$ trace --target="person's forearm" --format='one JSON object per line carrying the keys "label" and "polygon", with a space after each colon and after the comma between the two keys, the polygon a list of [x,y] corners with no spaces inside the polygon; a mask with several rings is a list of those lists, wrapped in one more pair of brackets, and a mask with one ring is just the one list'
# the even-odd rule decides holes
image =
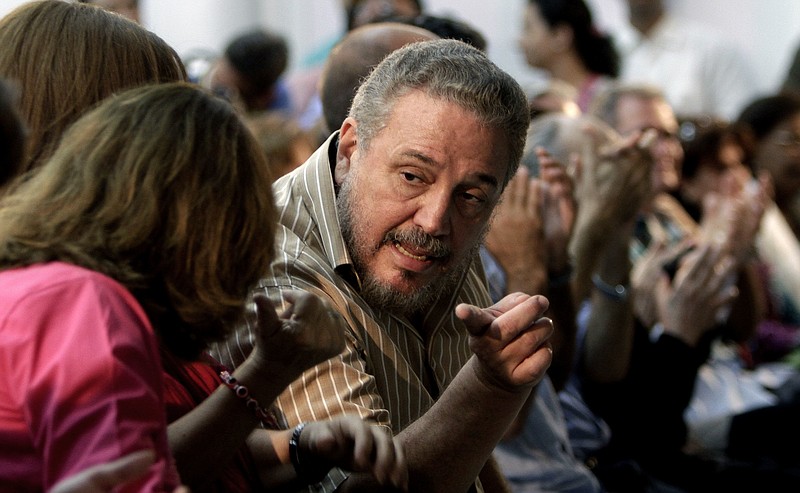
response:
{"label": "person's forearm", "polygon": [[603,233],[607,235],[607,230],[605,233],[595,226],[592,218],[579,214],[570,245],[570,254],[573,259],[574,274],[573,279],[573,299],[579,302],[587,298],[591,289],[591,276],[598,262],[597,252],[603,247],[604,241]]}
{"label": "person's forearm", "polygon": [[[610,383],[621,380],[628,371],[633,341],[634,319],[630,292],[622,299],[613,298],[595,288],[591,292],[592,313],[588,318],[583,357],[583,372],[586,377],[597,383]],[[599,280],[609,285],[618,285],[629,286],[631,264],[629,259],[627,235],[622,233],[608,243],[597,265],[595,272]]]}
{"label": "person's forearm", "polygon": [[466,491],[475,480],[509,425],[519,412],[532,388],[527,388],[511,391],[497,388],[486,382],[479,376],[479,361],[473,356],[443,393],[431,409],[396,437],[403,444],[409,466],[410,480],[410,491],[439,491],[443,492]]}
{"label": "person's forearm", "polygon": [[[231,389],[221,386],[193,410],[174,422],[168,425],[168,441],[179,473],[184,483],[194,490],[217,477],[222,468],[245,442],[246,439],[259,424],[259,420],[254,411],[247,406],[244,400],[236,396]],[[260,382],[256,371],[251,371],[246,362],[234,373],[240,382],[247,387],[262,407],[268,407],[283,389],[279,382]]]}
{"label": "person's forearm", "polygon": [[[441,492],[446,493],[467,491],[478,477],[495,447],[529,395],[531,387],[513,392],[492,387],[478,377],[477,358],[473,356],[458,374],[435,404],[425,414],[396,436],[402,443],[409,469],[409,491]],[[374,491],[378,484],[367,474],[353,474],[338,488],[336,492]]]}

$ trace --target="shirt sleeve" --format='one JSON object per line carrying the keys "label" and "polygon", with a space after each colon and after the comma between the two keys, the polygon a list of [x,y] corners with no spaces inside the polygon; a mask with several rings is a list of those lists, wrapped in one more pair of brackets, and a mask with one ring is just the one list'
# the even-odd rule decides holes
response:
{"label": "shirt sleeve", "polygon": [[42,459],[43,485],[46,490],[59,481],[96,464],[107,462],[137,450],[154,449],[157,459],[144,478],[118,491],[171,491],[179,482],[168,451],[160,365],[156,341],[145,315],[132,296],[119,285],[107,278],[97,276],[54,284],[22,299],[7,316],[3,332],[11,346],[6,348],[15,361],[12,377],[18,387],[18,405],[22,412],[37,454]]}

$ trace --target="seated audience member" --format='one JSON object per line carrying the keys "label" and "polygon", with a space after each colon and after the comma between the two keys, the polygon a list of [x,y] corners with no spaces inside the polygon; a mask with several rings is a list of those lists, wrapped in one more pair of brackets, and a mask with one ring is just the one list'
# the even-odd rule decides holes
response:
{"label": "seated audience member", "polygon": [[[768,195],[757,196],[753,193],[771,188],[771,179],[763,169],[760,186],[756,183],[747,153],[748,143],[745,132],[724,122],[701,123],[685,122],[681,127],[693,129],[683,140],[684,151],[683,170],[680,189],[676,195],[689,213],[698,222],[703,221],[703,208],[718,207],[719,197],[746,202],[749,206],[762,207],[765,211],[752,250],[745,252],[757,266],[759,281],[764,287],[765,311],[754,340],[748,342],[751,359],[745,363],[752,364],[777,360],[784,356],[800,342],[800,291],[794,292],[782,281],[788,271],[790,276],[800,276],[800,270],[793,269],[800,261],[800,245],[787,227],[779,228],[777,224],[780,214],[775,205],[767,205]],[[777,256],[773,254],[777,249],[789,254]],[[732,220],[742,220],[737,214]]]}
{"label": "seated audience member", "polygon": [[[275,182],[282,226],[277,242],[285,254],[269,268],[256,291],[280,303],[288,292],[307,291],[325,296],[347,322],[347,346],[341,355],[304,373],[278,400],[280,412],[292,424],[352,412],[391,431],[404,447],[409,467],[409,491],[469,491],[479,478],[484,491],[505,491],[505,482],[491,459],[492,451],[550,363],[551,321],[541,318],[548,305],[545,297],[516,293],[491,306],[477,252],[494,207],[519,164],[529,118],[524,93],[515,80],[492,64],[482,52],[456,40],[436,40],[409,44],[387,55],[358,89],[347,118],[338,130],[301,168]],[[370,480],[362,475],[332,471],[319,487],[320,491],[345,490]],[[244,327],[220,352],[235,360],[251,350],[252,328]]]}
{"label": "seated audience member", "polygon": [[[304,369],[337,353],[344,343],[337,316],[312,294],[289,297],[290,306],[278,317],[266,297],[256,297],[258,346],[233,374],[223,371],[211,385],[198,359],[209,344],[222,339],[243,315],[247,292],[272,259],[270,244],[276,229],[269,174],[259,148],[230,105],[192,86],[178,83],[141,87],[110,98],[73,124],[49,161],[0,201],[0,323],[8,340],[0,356],[10,378],[0,384],[0,413],[5,416],[0,449],[4,484],[27,490],[45,489],[82,470],[141,449],[154,449],[157,461],[142,480],[126,486],[125,491],[166,491],[178,483],[170,451],[183,481],[210,491],[247,491],[269,485],[303,482],[302,471],[319,474],[334,464],[376,471],[381,480],[402,483],[402,455],[382,432],[368,429],[356,417],[311,424],[304,430],[270,432],[257,427],[269,415],[258,403],[267,404]],[[244,446],[250,433],[269,436],[257,446]],[[164,408],[171,423],[167,433]],[[221,205],[219,193],[230,198]]]}
{"label": "seated audience member", "polygon": [[298,167],[313,153],[316,147],[316,142],[309,133],[301,129],[297,123],[285,114],[278,112],[268,112],[245,117],[245,123],[254,136],[261,147],[267,160],[273,180],[278,178]]}
{"label": "seated audience member", "polygon": [[[46,0],[25,3],[0,20],[0,76],[15,83],[19,91],[18,109],[27,129],[26,153],[20,171],[25,173],[48,159],[65,129],[89,108],[111,94],[149,83],[185,81],[185,72],[177,53],[159,37],[123,17],[87,5],[54,0]],[[47,77],[42,76],[42,60],[47,60]]]}
{"label": "seated audience member", "polygon": [[[582,390],[587,402],[611,427],[611,443],[596,455],[597,462],[607,466],[594,468],[610,489],[615,483],[613,464],[632,460],[649,474],[689,491],[703,491],[712,485],[739,486],[740,476],[745,475],[750,485],[766,484],[780,489],[797,482],[796,471],[749,461],[743,463],[725,458],[720,462],[684,453],[687,433],[683,415],[692,397],[699,369],[707,361],[711,344],[721,336],[739,340],[746,337],[760,315],[752,308],[754,291],[749,291],[740,252],[752,245],[763,207],[741,207],[737,222],[705,219],[699,227],[678,204],[665,195],[668,183],[676,183],[683,151],[675,136],[677,124],[669,107],[658,92],[637,86],[619,86],[602,97],[596,111],[623,133],[653,129],[659,133],[654,150],[653,185],[655,193],[644,208],[632,242],[634,309],[637,323],[627,377],[619,384],[608,386],[583,383]],[[679,251],[685,250],[680,238],[689,238],[691,242],[686,254],[679,258],[669,253],[670,245],[679,245]],[[676,473],[677,468],[695,472],[693,479]],[[738,273],[740,290],[734,289],[731,281]],[[725,205],[714,212],[720,214],[728,209]],[[731,426],[730,436],[733,441],[735,427]],[[731,303],[738,291],[738,301]],[[679,221],[688,227],[681,229]]]}
{"label": "seated audience member", "polygon": [[261,29],[241,33],[227,44],[223,54],[209,71],[203,84],[219,95],[231,101],[245,113],[268,111],[281,111],[291,115],[292,104],[289,92],[281,78],[288,66],[289,52],[286,40],[278,34]]}
{"label": "seated audience member", "polygon": [[669,12],[669,3],[662,0],[627,0],[630,25],[624,27],[615,37],[622,60],[620,79],[626,83],[655,85],[663,91],[666,99],[679,117],[686,118],[708,115],[728,120],[735,118],[738,113],[758,92],[757,78],[753,67],[749,66],[742,53],[731,40],[725,39],[725,35],[709,26],[676,16]]}
{"label": "seated audience member", "polygon": [[[631,230],[639,205],[635,199],[643,200],[649,187],[647,154],[633,147],[638,141],[622,143],[615,133],[594,118],[552,113],[536,118],[530,128],[523,163],[534,171],[542,166],[542,182],[537,187],[535,180],[525,187],[518,176],[511,182],[487,237],[487,248],[492,254],[484,256],[491,287],[493,265],[502,264],[500,282],[509,288],[537,280],[552,300],[550,312],[559,337],[554,339],[554,360],[547,378],[538,386],[529,410],[524,408],[517,421],[495,450],[495,455],[514,492],[541,491],[599,492],[604,491],[569,441],[565,412],[592,414],[579,399],[566,400],[563,408],[556,391],[560,391],[573,371],[602,382],[616,381],[624,377],[627,345],[619,343],[630,337],[632,317],[628,298],[612,297],[597,287],[585,295],[586,275],[617,285],[627,284],[630,263],[626,235],[607,235],[607,231]],[[555,275],[545,265],[549,258],[568,258],[564,239],[569,240],[554,223],[568,209],[552,196],[565,188],[552,181],[556,170],[539,148],[554,152],[560,159],[572,161],[579,154],[581,172],[576,175],[579,202],[575,228],[570,242],[575,275]],[[575,346],[575,320],[567,317],[578,308],[558,306],[574,299],[569,288],[578,296],[588,296],[594,308],[584,343],[596,347],[589,358],[578,357],[573,366]],[[604,434],[604,423],[596,419],[597,434]],[[560,244],[561,253],[553,256],[551,248]],[[618,200],[623,189],[632,200]],[[542,194],[544,199],[532,200],[533,194]],[[592,135],[593,139],[583,139],[582,135]]]}
{"label": "seated audience member", "polygon": [[[725,207],[726,202],[738,201],[749,207],[767,208],[755,243],[747,255],[757,268],[757,281],[762,285],[767,308],[753,338],[737,344],[728,343],[724,346],[714,347],[709,362],[701,368],[692,401],[686,415],[693,446],[724,453],[729,441],[728,430],[738,431],[739,425],[731,425],[731,420],[742,420],[740,414],[761,408],[773,408],[749,413],[752,421],[758,413],[771,413],[770,421],[778,420],[778,408],[788,406],[796,396],[779,397],[776,384],[772,387],[765,386],[763,376],[771,373],[778,377],[769,379],[778,382],[791,371],[787,366],[762,363],[774,362],[797,347],[799,334],[797,315],[800,302],[776,277],[777,270],[789,270],[800,261],[800,247],[786,227],[782,234],[771,214],[780,214],[774,206],[765,206],[769,196],[765,193],[760,198],[757,194],[766,187],[757,185],[749,168],[743,163],[748,161],[743,133],[723,122],[702,125],[684,123],[683,127],[696,129],[684,141],[685,156],[683,165],[684,173],[679,195],[697,215],[698,222],[703,220],[701,214],[704,209]],[[771,440],[770,450],[759,452],[767,457],[780,453],[782,440]],[[772,258],[776,249],[788,253],[781,258]],[[744,215],[732,214],[732,220],[741,221]],[[758,446],[751,442],[748,447],[751,454]],[[793,426],[789,422],[783,432],[789,433]]]}
{"label": "seated audience member", "polygon": [[748,149],[754,170],[768,173],[774,188],[774,202],[796,236],[800,237],[800,211],[797,207],[797,199],[800,194],[800,96],[787,93],[761,97],[750,102],[738,116],[737,121],[749,134],[750,139]]}
{"label": "seated audience member", "polygon": [[783,300],[774,300],[781,312],[788,315],[792,312],[796,320],[800,315],[791,308],[792,300],[800,300],[800,244],[797,236],[800,231],[800,181],[797,174],[800,169],[799,145],[797,137],[800,133],[800,101],[797,95],[787,94],[761,97],[746,107],[738,119],[738,124],[746,129],[748,136],[745,148],[755,170],[768,174],[772,181],[774,189],[774,203],[767,208],[757,246],[762,258],[767,264],[771,264],[771,281],[778,290],[785,293]]}
{"label": "seated audience member", "polygon": [[350,31],[333,49],[325,63],[320,81],[320,91],[323,114],[329,135],[339,129],[346,118],[353,98],[360,84],[377,64],[391,52],[409,43],[420,41],[438,39],[436,35],[420,28],[392,22],[368,24]]}
{"label": "seated audience member", "polygon": [[590,9],[583,0],[530,0],[525,11],[524,25],[520,45],[528,64],[532,67],[544,70],[551,77],[569,84],[577,90],[576,102],[581,111],[587,111],[593,98],[612,80],[617,77],[619,70],[619,58],[610,37],[599,32],[594,24]]}

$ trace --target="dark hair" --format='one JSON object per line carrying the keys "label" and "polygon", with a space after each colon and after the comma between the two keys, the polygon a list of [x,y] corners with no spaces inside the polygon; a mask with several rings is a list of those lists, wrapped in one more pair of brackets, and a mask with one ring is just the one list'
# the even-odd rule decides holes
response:
{"label": "dark hair", "polygon": [[740,146],[743,150],[747,149],[746,136],[738,125],[730,124],[724,120],[702,117],[700,118],[682,120],[679,127],[679,135],[684,152],[684,157],[681,170],[684,178],[691,179],[695,177],[703,163],[709,160],[717,160],[721,147],[728,142],[732,142]]}
{"label": "dark hair", "polygon": [[251,96],[272,87],[283,73],[288,65],[288,45],[282,36],[264,30],[258,29],[240,35],[230,42],[225,50],[224,55],[236,71],[246,79],[249,87],[244,89],[238,88],[245,96]]}
{"label": "dark hair", "polygon": [[774,95],[767,96],[756,99],[747,105],[740,114],[737,121],[748,128],[755,139],[759,141],[767,135],[776,127],[780,124],[796,114],[800,113],[800,96],[789,93],[782,93]]}
{"label": "dark hair", "polygon": [[555,27],[563,23],[572,29],[574,46],[585,66],[592,72],[615,78],[619,75],[620,62],[619,57],[613,44],[611,37],[598,31],[593,22],[592,14],[584,0],[530,0],[531,4],[537,6],[542,17],[549,26]]}
{"label": "dark hair", "polygon": [[485,52],[487,48],[487,42],[484,36],[476,29],[464,22],[448,17],[421,14],[414,16],[391,16],[380,20],[386,22],[398,22],[411,25],[425,29],[435,34],[443,39],[454,39],[462,41],[480,50]]}
{"label": "dark hair", "polygon": [[188,82],[144,86],[108,98],[72,125],[50,159],[29,178],[0,199],[0,269],[57,260],[77,265],[105,274],[126,287],[141,304],[161,340],[175,355],[193,359],[212,342],[221,341],[241,319],[248,291],[268,267],[274,252],[272,244],[277,224],[268,168],[260,148],[231,105]]}
{"label": "dark hair", "polygon": [[16,94],[11,84],[4,80],[0,79],[0,190],[15,177],[21,174],[22,170],[25,147],[25,129],[21,118],[16,108]]}
{"label": "dark hair", "polygon": [[[350,0],[346,8],[346,16],[347,30],[349,31],[354,29],[359,26],[356,25],[356,18],[368,0]],[[424,8],[422,0],[411,0],[416,7],[419,13],[423,12]],[[397,15],[394,9],[389,8],[386,12],[379,16],[381,19],[392,16]],[[378,20],[374,19],[369,22],[374,22]]]}

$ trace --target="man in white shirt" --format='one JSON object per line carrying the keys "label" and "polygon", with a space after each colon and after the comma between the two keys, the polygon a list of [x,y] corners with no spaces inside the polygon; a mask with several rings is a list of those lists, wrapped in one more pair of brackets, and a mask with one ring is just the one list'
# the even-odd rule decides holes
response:
{"label": "man in white shirt", "polygon": [[720,33],[707,26],[673,16],[665,8],[662,0],[628,0],[630,27],[615,35],[622,60],[621,80],[627,82],[655,84],[661,88],[670,104],[679,117],[713,116],[729,120],[733,119],[744,106],[757,95],[758,89],[754,69],[747,64],[742,53],[730,42],[725,40]]}

